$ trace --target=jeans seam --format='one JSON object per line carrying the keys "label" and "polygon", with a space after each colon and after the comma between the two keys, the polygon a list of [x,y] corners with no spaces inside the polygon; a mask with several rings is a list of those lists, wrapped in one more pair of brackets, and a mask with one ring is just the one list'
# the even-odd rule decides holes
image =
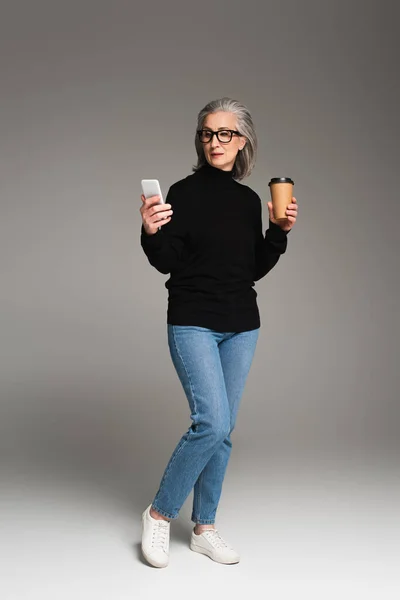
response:
{"label": "jeans seam", "polygon": [[[189,386],[192,399],[194,411],[197,415],[197,406],[195,398],[194,390],[191,379],[182,356],[178,349],[178,346],[176,340],[174,327],[172,325],[172,336],[176,352],[179,357],[181,361],[189,382]],[[164,474],[159,486],[159,489],[161,489],[176,459],[180,454],[184,447],[185,447],[189,440],[186,438],[181,445],[176,451],[169,464]],[[190,435],[190,430],[187,434]],[[158,492],[156,496],[158,496]]]}
{"label": "jeans seam", "polygon": [[159,488],[161,488],[163,485],[167,476],[169,473],[177,457],[178,457],[182,450],[188,442],[188,440],[184,439],[181,444],[180,447],[177,448],[175,453],[171,460],[169,465],[165,472],[160,484]]}
{"label": "jeans seam", "polygon": [[[197,514],[200,515],[201,511],[201,489],[202,485],[204,468],[206,468],[205,466],[199,476],[199,483],[196,497],[197,503]],[[199,522],[196,518],[194,514],[195,522]]]}
{"label": "jeans seam", "polygon": [[196,402],[194,388],[188,371],[184,360],[182,355],[179,350],[178,347],[176,339],[174,326],[172,326],[172,335],[176,352],[179,357],[181,361],[187,377],[188,378],[191,395],[193,403],[193,406],[195,414],[197,415],[197,404]]}

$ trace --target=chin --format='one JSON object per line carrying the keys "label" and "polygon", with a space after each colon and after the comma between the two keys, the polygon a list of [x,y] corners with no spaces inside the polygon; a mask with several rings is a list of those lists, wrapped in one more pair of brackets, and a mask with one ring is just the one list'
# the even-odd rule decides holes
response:
{"label": "chin", "polygon": [[210,162],[215,164],[219,166],[224,166],[226,163],[227,162],[225,157],[223,156],[219,157],[210,157],[209,160]]}

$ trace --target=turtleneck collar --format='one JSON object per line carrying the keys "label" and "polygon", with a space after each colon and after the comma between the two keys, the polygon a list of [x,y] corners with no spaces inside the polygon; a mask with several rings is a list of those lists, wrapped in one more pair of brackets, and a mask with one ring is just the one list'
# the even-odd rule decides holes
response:
{"label": "turtleneck collar", "polygon": [[226,181],[233,179],[233,169],[228,171],[223,170],[218,168],[211,165],[206,161],[206,162],[201,168],[198,172],[203,174],[209,177],[217,180]]}

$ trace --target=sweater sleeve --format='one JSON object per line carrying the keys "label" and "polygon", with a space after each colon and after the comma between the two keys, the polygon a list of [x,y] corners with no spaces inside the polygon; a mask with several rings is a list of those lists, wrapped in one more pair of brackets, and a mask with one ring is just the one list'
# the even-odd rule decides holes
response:
{"label": "sweater sleeve", "polygon": [[281,255],[285,253],[287,246],[287,232],[283,231],[279,225],[269,221],[269,226],[264,237],[262,229],[261,200],[259,200],[257,219],[256,262],[254,281],[258,281],[268,273],[277,263]]}
{"label": "sweater sleeve", "polygon": [[182,208],[182,199],[171,185],[166,198],[166,203],[171,204],[173,211],[171,220],[154,234],[150,235],[146,233],[142,224],[140,239],[142,248],[146,255],[150,264],[163,274],[167,274],[179,268],[183,260],[185,252],[186,228],[184,224],[184,218]]}

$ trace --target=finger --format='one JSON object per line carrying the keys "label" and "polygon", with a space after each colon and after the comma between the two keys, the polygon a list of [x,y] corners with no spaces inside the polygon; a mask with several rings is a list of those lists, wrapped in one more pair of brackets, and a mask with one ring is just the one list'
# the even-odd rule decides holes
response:
{"label": "finger", "polygon": [[[160,196],[156,195],[157,196],[153,196],[149,197],[144,201],[147,207],[152,207],[152,206],[160,204]],[[164,206],[163,204],[162,206]]]}
{"label": "finger", "polygon": [[167,218],[154,222],[155,223],[151,222],[148,221],[144,224],[151,228],[155,228],[155,230],[156,230],[161,227],[168,223],[171,219],[171,217],[167,217]]}
{"label": "finger", "polygon": [[161,218],[159,217],[163,215],[163,213],[167,213],[172,216],[173,210],[169,209],[164,206],[154,206],[156,207],[152,207],[149,211],[149,215],[152,217],[156,217]]}
{"label": "finger", "polygon": [[152,215],[153,214],[157,212],[160,212],[169,210],[173,207],[169,204],[156,203],[148,207]]}
{"label": "finger", "polygon": [[169,211],[157,212],[152,215],[152,222],[155,223],[161,220],[165,220],[167,218],[171,217],[173,210]]}
{"label": "finger", "polygon": [[171,217],[166,217],[162,219],[161,219],[156,222],[158,224],[156,225],[162,226],[164,225],[171,220]]}
{"label": "finger", "polygon": [[168,212],[167,213],[171,215],[172,215],[173,211],[168,209],[168,207],[171,208],[171,204],[163,204],[151,207],[149,213],[150,217],[154,217],[156,214],[159,219],[160,217],[160,213]]}
{"label": "finger", "polygon": [[277,223],[277,221],[276,221],[273,209],[273,206],[271,202],[269,207],[268,205],[269,213],[269,220],[274,223]]}
{"label": "finger", "polygon": [[292,197],[292,202],[294,203],[298,202],[297,201],[295,197]]}
{"label": "finger", "polygon": [[160,196],[157,195],[146,198],[142,193],[141,197],[142,201],[146,206],[150,207],[155,204],[160,204]]}

